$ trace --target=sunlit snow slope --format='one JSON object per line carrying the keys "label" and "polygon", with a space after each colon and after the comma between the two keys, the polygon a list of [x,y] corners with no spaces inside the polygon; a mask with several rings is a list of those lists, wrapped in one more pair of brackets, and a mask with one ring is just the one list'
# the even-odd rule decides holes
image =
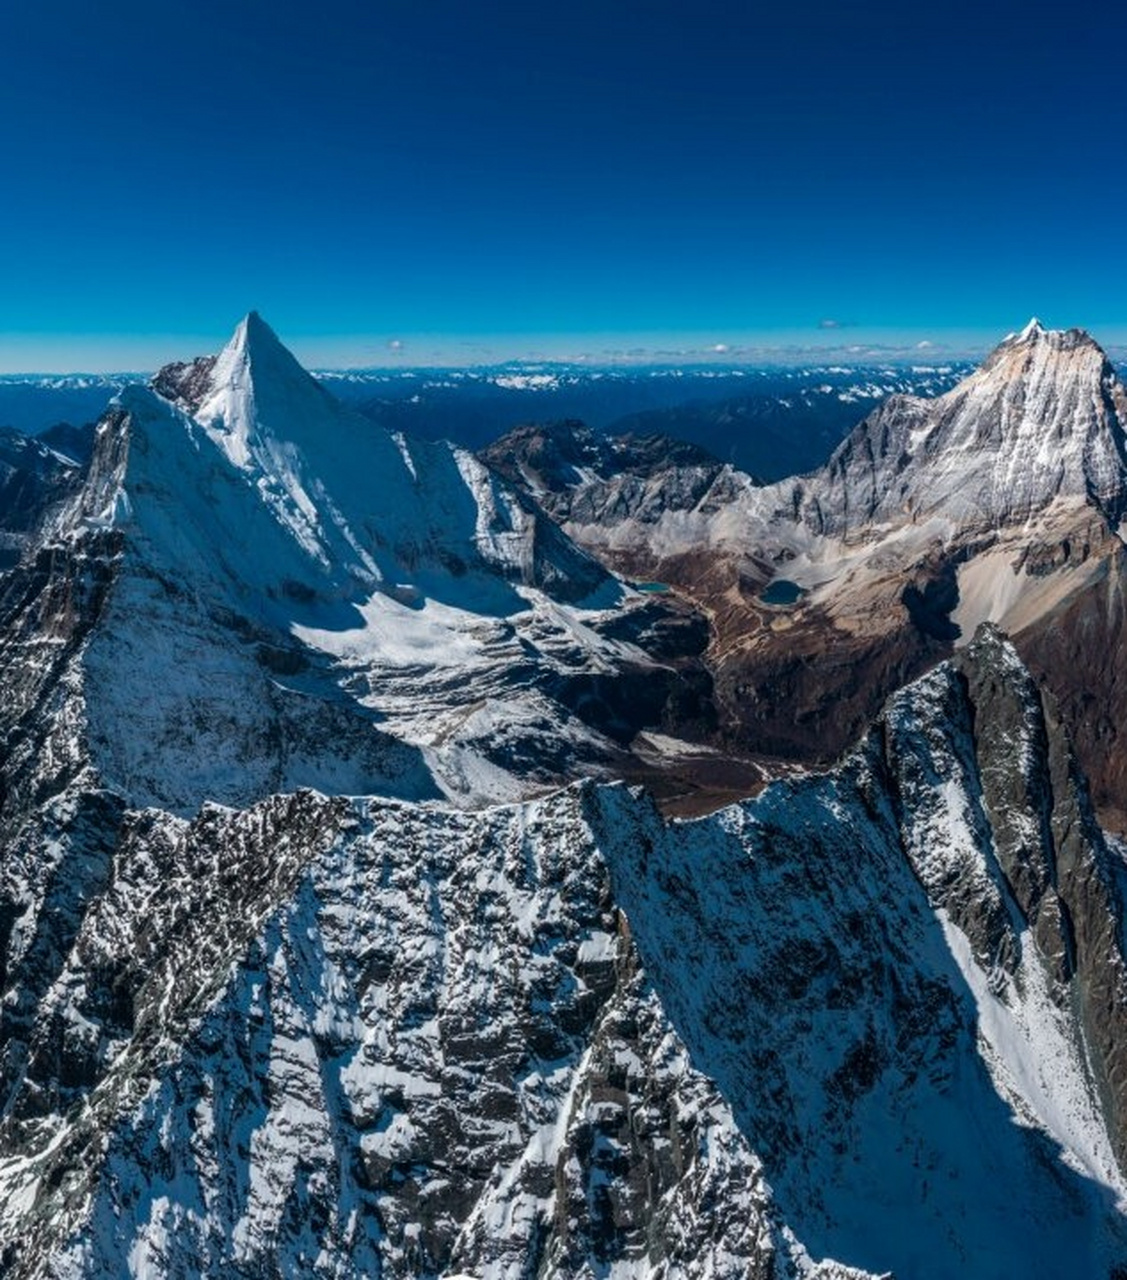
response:
{"label": "sunlit snow slope", "polygon": [[[98,425],[94,458],[82,493],[56,512],[7,599],[73,642],[73,678],[84,698],[81,731],[103,783],[134,801],[190,812],[204,799],[238,804],[303,784],[338,793],[384,792],[418,798],[447,795],[469,802],[517,796],[532,786],[612,763],[642,721],[660,722],[663,691],[674,677],[631,644],[601,636],[600,625],[653,606],[624,588],[469,454],[451,445],[394,438],[337,402],[297,364],[262,320],[251,314],[219,357],[168,370],[154,382],[165,394],[130,386]],[[75,587],[101,582],[95,613],[76,607]],[[642,696],[621,697],[632,676]],[[29,669],[45,656],[28,652]]]}

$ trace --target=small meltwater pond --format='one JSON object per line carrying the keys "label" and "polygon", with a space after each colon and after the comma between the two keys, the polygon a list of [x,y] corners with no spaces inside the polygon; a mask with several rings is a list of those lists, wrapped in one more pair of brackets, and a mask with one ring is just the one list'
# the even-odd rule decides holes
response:
{"label": "small meltwater pond", "polygon": [[657,582],[637,582],[633,584],[635,590],[645,593],[669,593],[671,589],[668,584]]}
{"label": "small meltwater pond", "polygon": [[794,605],[806,592],[795,582],[785,579],[775,579],[769,583],[759,595],[758,599],[761,603],[771,606],[780,607]]}

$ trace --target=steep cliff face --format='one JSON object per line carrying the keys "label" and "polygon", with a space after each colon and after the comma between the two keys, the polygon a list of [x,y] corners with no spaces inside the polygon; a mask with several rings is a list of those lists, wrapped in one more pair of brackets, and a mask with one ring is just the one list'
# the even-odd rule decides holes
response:
{"label": "steep cliff face", "polygon": [[1115,526],[1121,520],[1127,500],[1127,394],[1101,348],[1084,330],[1047,331],[1034,319],[1023,331],[1004,340],[975,374],[933,401],[893,396],[852,433],[808,487],[803,506],[804,516],[820,534],[871,537],[874,527],[895,526],[939,516],[971,535],[1022,522],[1063,498],[1093,505]]}
{"label": "steep cliff face", "polygon": [[39,1118],[10,1114],[6,1254],[13,1275],[387,1274],[593,1275],[613,1263],[653,1272],[663,1260],[707,1274],[772,1274],[775,1255],[759,1165],[714,1086],[692,1068],[642,973],[611,897],[606,863],[591,846],[578,791],[538,805],[471,816],[365,801],[343,804],[308,795],[270,801],[240,816],[210,809],[191,825],[147,815],[123,838],[111,887],[89,916],[41,1018],[40,1042],[51,1044],[69,1093],[44,1094],[27,1085]]}
{"label": "steep cliff face", "polygon": [[772,785],[757,799],[696,822],[664,823],[643,793],[584,784],[537,802],[470,813],[379,799],[276,796],[241,811],[208,806],[194,819],[118,809],[104,825],[106,852],[45,986],[19,958],[20,921],[12,931],[4,1006],[26,1009],[22,1056],[10,1058],[0,1141],[0,1241],[7,1276],[124,1275],[657,1276],[943,1276],[1108,1275],[1127,1258],[1123,1160],[1121,867],[1102,839],[1060,729],[1008,643],[987,632],[962,657],[897,695],[863,743],[834,773]]}
{"label": "steep cliff face", "polygon": [[[958,665],[946,664],[892,699],[869,736],[832,775],[771,785],[759,798],[701,823],[667,826],[651,820],[619,852],[614,882],[652,981],[695,1059],[706,1064],[763,1164],[779,1213],[811,1253],[905,1276],[1052,1274],[1057,1266],[1102,1276],[1116,1261],[1077,1225],[1047,1210],[1057,1195],[1088,1197],[1092,1224],[1123,1194],[1125,1117],[1119,1049],[1123,1011],[1122,866],[1097,831],[1063,737],[1009,645],[987,632]],[[631,804],[621,792],[596,793],[595,839],[610,846]]]}
{"label": "steep cliff face", "polygon": [[78,460],[50,446],[47,442],[34,440],[11,429],[0,427],[0,572],[18,562],[31,534],[51,505],[62,500],[72,492],[81,477]]}

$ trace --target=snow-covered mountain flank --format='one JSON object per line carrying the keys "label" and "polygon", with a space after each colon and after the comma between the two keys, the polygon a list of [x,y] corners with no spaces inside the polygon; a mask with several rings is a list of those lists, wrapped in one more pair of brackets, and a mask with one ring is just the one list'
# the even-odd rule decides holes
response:
{"label": "snow-covered mountain flank", "polygon": [[[15,1276],[173,1275],[782,1276],[1110,1275],[1127,1257],[1127,1222],[1119,1211],[1124,1147],[1122,865],[1100,836],[1058,726],[1009,646],[989,633],[963,657],[892,700],[870,737],[832,775],[773,785],[757,800],[693,823],[664,824],[642,793],[585,785],[539,802],[469,814],[376,799],[274,796],[240,812],[207,805],[192,822],[154,809],[100,814],[104,842],[67,850],[87,875],[51,875],[52,842],[72,836],[79,818],[58,812],[7,866],[6,1083],[0,1187],[4,1274]],[[62,792],[70,809],[112,806],[77,785]]]}
{"label": "snow-covered mountain flank", "polygon": [[[219,357],[164,372],[153,390],[128,387],[99,423],[95,454],[80,492],[55,510],[6,593],[10,635],[24,643],[30,627],[53,627],[81,688],[85,739],[102,780],[136,800],[190,812],[205,798],[242,804],[277,790],[310,784],[332,792],[450,795],[472,802],[505,796],[614,761],[647,716],[660,725],[663,701],[681,678],[628,641],[599,634],[608,619],[619,634],[651,627],[665,607],[627,590],[470,455],[452,446],[391,437],[338,403],[301,369],[264,323],[252,314]],[[106,592],[78,608],[74,596],[97,578]]]}
{"label": "snow-covered mountain flank", "polygon": [[[1127,1275],[1127,867],[1122,846],[1103,834],[1069,732],[1076,708],[1029,672],[1019,652],[1048,628],[1005,636],[1016,601],[960,615],[933,582],[971,594],[966,573],[1013,543],[1056,631],[1093,601],[1088,562],[1111,554],[1097,536],[1057,557],[1055,539],[1087,527],[1118,543],[1118,383],[1087,399],[1105,376],[1086,338],[1031,329],[1006,343],[979,376],[914,413],[914,429],[865,421],[820,474],[765,488],[691,449],[670,462],[660,441],[607,445],[579,431],[532,433],[503,459],[512,484],[457,447],[390,435],[336,401],[251,314],[222,353],[164,369],[149,387],[127,387],[100,420],[88,463],[44,450],[11,473],[41,475],[0,585],[0,1275],[12,1280],[296,1276],[594,1280],[1098,1277]],[[652,564],[699,568],[695,591],[710,612],[717,686],[769,740],[787,687],[778,673],[824,643],[823,698],[849,702],[859,729],[843,758],[817,775],[794,769],[750,799],[694,821],[668,821],[645,790],[604,779],[641,770],[640,742],[675,754],[674,728],[707,722],[708,688],[688,651],[699,630],[683,607],[629,586],[580,549],[517,482],[591,513],[621,480],[599,552],[622,565],[649,536]],[[1032,387],[1070,455],[1048,480],[1018,477],[928,506],[948,453],[981,436],[998,473],[1014,439],[1029,447]],[[713,469],[704,494],[661,503],[687,469]],[[845,670],[841,637],[899,659]],[[804,596],[786,606],[760,600],[764,583],[785,573]],[[897,671],[931,669],[878,698]],[[884,595],[905,614],[882,624]],[[737,610],[754,622],[736,647]]]}

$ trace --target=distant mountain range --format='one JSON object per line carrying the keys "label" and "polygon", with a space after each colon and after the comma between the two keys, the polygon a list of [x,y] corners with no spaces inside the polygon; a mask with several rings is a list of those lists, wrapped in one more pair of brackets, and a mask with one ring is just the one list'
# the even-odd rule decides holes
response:
{"label": "distant mountain range", "polygon": [[[701,445],[719,458],[764,478],[778,478],[817,466],[866,410],[897,391],[929,396],[950,388],[969,369],[968,365],[780,368],[666,367],[591,367],[580,365],[517,365],[465,369],[322,372],[318,377],[335,395],[390,431],[422,439],[448,439],[469,449],[479,449],[517,425],[573,419],[609,434],[665,434]],[[78,426],[96,420],[109,397],[123,386],[145,382],[143,375],[0,378],[0,423],[34,435],[61,421]]]}

